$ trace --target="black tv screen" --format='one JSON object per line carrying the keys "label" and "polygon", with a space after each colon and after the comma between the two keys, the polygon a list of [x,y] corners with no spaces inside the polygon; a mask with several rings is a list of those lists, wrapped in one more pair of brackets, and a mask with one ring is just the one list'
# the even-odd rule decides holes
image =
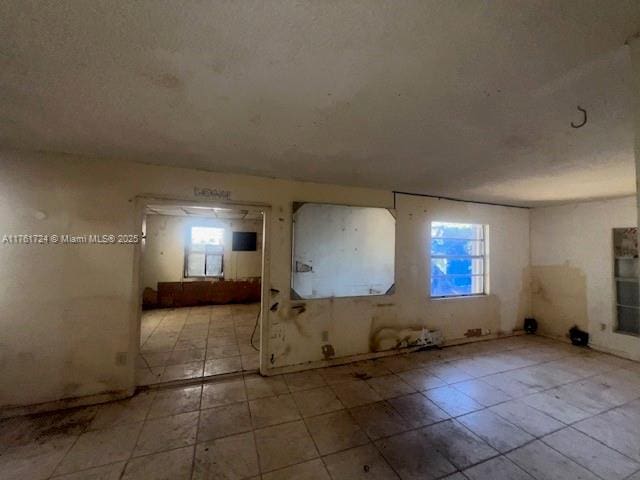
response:
{"label": "black tv screen", "polygon": [[257,232],[233,232],[232,239],[232,251],[257,251]]}

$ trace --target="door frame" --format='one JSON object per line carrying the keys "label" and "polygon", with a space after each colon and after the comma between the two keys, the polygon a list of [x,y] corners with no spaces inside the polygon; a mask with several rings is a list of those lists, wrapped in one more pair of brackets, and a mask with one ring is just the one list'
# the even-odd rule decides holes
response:
{"label": "door frame", "polygon": [[135,244],[133,263],[133,295],[135,300],[132,306],[132,316],[134,320],[130,326],[130,351],[134,354],[131,363],[131,377],[133,387],[137,387],[135,379],[135,363],[140,352],[141,318],[142,314],[143,266],[142,236],[146,210],[149,205],[179,206],[183,207],[194,206],[202,206],[218,208],[239,208],[262,213],[263,217],[262,244],[262,263],[260,319],[258,329],[260,335],[259,370],[262,375],[266,375],[268,360],[267,343],[267,327],[269,323],[270,266],[271,258],[270,254],[271,206],[258,202],[214,201],[184,200],[185,199],[148,195],[135,196],[135,231],[140,233],[141,241]]}

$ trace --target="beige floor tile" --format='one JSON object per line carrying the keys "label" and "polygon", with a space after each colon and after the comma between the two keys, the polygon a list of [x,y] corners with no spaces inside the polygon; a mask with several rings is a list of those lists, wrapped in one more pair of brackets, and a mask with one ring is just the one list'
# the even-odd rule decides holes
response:
{"label": "beige floor tile", "polygon": [[235,335],[235,329],[232,325],[218,326],[211,325],[209,329],[208,336],[213,337],[227,337]]}
{"label": "beige floor tile", "polygon": [[369,442],[367,435],[362,431],[358,425],[351,417],[347,411],[343,410],[322,415],[306,418],[305,422],[318,449],[321,455],[325,455],[346,449],[362,445]]}
{"label": "beige floor tile", "polygon": [[558,397],[551,391],[544,392],[521,398],[522,402],[564,423],[569,424],[585,419],[592,415],[572,405]]}
{"label": "beige floor tile", "polygon": [[424,364],[421,357],[414,354],[401,354],[385,357],[377,360],[394,373],[398,373],[417,368],[422,368]]}
{"label": "beige floor tile", "polygon": [[261,469],[263,473],[275,470],[316,458],[318,453],[305,425],[301,420],[293,422],[265,428],[255,431],[255,435],[258,451]]}
{"label": "beige floor tile", "polygon": [[136,369],[135,375],[136,385],[140,386],[144,386],[156,384],[162,382],[162,376],[166,367],[152,367],[150,368]]}
{"label": "beige floor tile", "polygon": [[374,446],[369,444],[340,452],[324,457],[324,461],[329,472],[333,480],[396,480],[399,478],[394,472],[386,461]]}
{"label": "beige floor tile", "polygon": [[353,381],[337,383],[331,386],[339,399],[345,407],[349,408],[354,407],[368,403],[373,403],[382,400],[382,397],[369,386],[365,381],[359,380],[351,380]]}
{"label": "beige floor tile", "polygon": [[26,416],[9,418],[4,420],[0,420],[0,453],[7,448],[33,443],[43,443],[54,437],[65,435],[73,436],[84,433],[95,417],[98,407],[93,406]]}
{"label": "beige floor tile", "polygon": [[195,443],[198,424],[199,412],[190,412],[167,417],[146,421],[140,434],[133,456],[140,456],[167,450],[188,446]]}
{"label": "beige floor tile", "polygon": [[543,436],[563,428],[564,424],[524,403],[516,400],[490,407],[491,411],[499,415],[511,423],[519,427],[523,430],[536,437]]}
{"label": "beige floor tile", "polygon": [[81,435],[56,470],[56,474],[72,473],[98,466],[114,463],[128,459],[133,450],[142,426],[142,422],[122,425],[99,430],[90,431]]}
{"label": "beige floor tile", "polygon": [[510,376],[510,372],[506,372],[493,375],[482,377],[482,381],[506,393],[512,397],[517,398],[534,394],[539,392],[542,389],[522,382]]}
{"label": "beige floor tile", "polygon": [[321,459],[316,459],[269,473],[262,476],[263,480],[331,480],[331,479]]}
{"label": "beige floor tile", "polygon": [[510,375],[518,381],[536,388],[540,388],[544,390],[579,380],[580,377],[569,372],[543,364],[541,365],[536,365],[512,371]]}
{"label": "beige floor tile", "polygon": [[428,442],[426,437],[419,432],[414,430],[377,441],[376,444],[390,465],[400,476],[404,480],[430,480],[437,479],[456,471],[456,467],[437,451],[433,449],[433,445]]}
{"label": "beige floor tile", "polygon": [[137,364],[137,368],[160,367],[165,366],[167,361],[171,356],[171,352],[159,352],[157,353],[147,353],[139,355],[140,360]]}
{"label": "beige floor tile", "polygon": [[420,368],[399,373],[398,375],[406,382],[417,390],[419,391],[423,391],[434,388],[442,387],[447,385],[444,381],[431,373],[425,368]]}
{"label": "beige floor tile", "polygon": [[213,347],[217,347],[231,345],[237,345],[238,341],[235,335],[227,335],[225,336],[209,336],[206,342],[206,346],[209,348]]}
{"label": "beige floor tile", "polygon": [[244,375],[247,398],[250,400],[289,393],[289,390],[282,376],[267,377],[263,377],[257,374]]}
{"label": "beige floor tile", "polygon": [[198,442],[210,440],[249,431],[252,429],[251,420],[247,403],[243,402],[225,406],[202,410],[200,414],[200,420],[198,432]]}
{"label": "beige floor tile", "polygon": [[505,453],[534,440],[534,437],[504,419],[498,415],[488,410],[484,410],[475,412],[457,418],[458,421],[482,439],[491,446],[502,453]]}
{"label": "beige floor tile", "polygon": [[166,366],[162,376],[162,381],[165,382],[188,379],[201,377],[203,374],[203,362],[192,362],[190,363]]}
{"label": "beige floor tile", "polygon": [[592,415],[596,415],[621,404],[613,399],[609,392],[605,391],[602,385],[599,385],[587,379],[582,381],[552,389],[547,392],[555,397],[580,409]]}
{"label": "beige floor tile", "polygon": [[0,454],[0,477],[4,480],[43,480],[49,478],[58,464],[76,441],[77,437],[70,435],[51,436],[45,441],[10,447]]}
{"label": "beige floor tile", "polygon": [[208,360],[231,357],[240,356],[241,352],[238,345],[228,345],[216,347],[209,347],[206,351],[206,360]]}
{"label": "beige floor tile", "polygon": [[181,338],[177,340],[174,347],[174,351],[185,350],[196,350],[194,349],[203,350],[208,346],[208,342],[206,338],[203,337],[199,338]]}
{"label": "beige floor tile", "polygon": [[451,416],[458,416],[482,409],[484,407],[468,396],[456,389],[450,386],[427,390],[423,394]]}
{"label": "beige floor tile", "polygon": [[611,480],[622,480],[640,469],[640,463],[634,461],[576,430],[571,428],[566,428],[542,438],[543,442],[562,454],[604,479]]}
{"label": "beige floor tile", "polygon": [[396,397],[412,393],[416,391],[416,389],[405,382],[398,376],[394,374],[395,375],[380,376],[367,380],[367,384],[374,390],[384,399]]}
{"label": "beige floor tile", "polygon": [[[332,385],[344,382],[350,382],[356,379],[357,368],[352,365],[341,365],[317,370],[317,371],[328,385]],[[384,367],[381,363],[380,366]]]}
{"label": "beige floor tile", "polygon": [[230,357],[206,361],[205,364],[204,375],[207,376],[224,374],[238,372],[242,371],[241,357],[237,356],[238,357]]}
{"label": "beige floor tile", "polygon": [[430,365],[427,370],[432,374],[436,376],[448,384],[456,383],[473,379],[473,377],[461,369],[446,363],[442,364]]}
{"label": "beige floor tile", "polygon": [[619,409],[615,409],[579,422],[573,425],[574,428],[599,441],[611,448],[621,453],[640,463],[640,450],[637,445],[640,445],[640,423],[637,418],[631,417]]}
{"label": "beige floor tile", "polygon": [[244,381],[242,377],[218,380],[217,381],[203,385],[202,398],[202,407],[203,409],[235,403],[247,400]]}
{"label": "beige floor tile", "polygon": [[489,460],[464,471],[465,478],[472,480],[535,480],[530,475],[505,457],[501,456]]}
{"label": "beige floor tile", "polygon": [[309,371],[301,372],[284,375],[284,378],[291,392],[310,389],[325,386],[326,383],[322,376],[315,370],[311,370]]}
{"label": "beige floor tile", "polygon": [[123,461],[112,464],[93,468],[79,472],[53,477],[52,480],[120,480],[123,471],[125,467],[126,462]]}
{"label": "beige floor tile", "polygon": [[447,420],[421,429],[420,432],[426,439],[431,448],[442,454],[450,462],[460,469],[466,468],[498,455],[498,452],[476,435],[455,420]]}
{"label": "beige floor tile", "polygon": [[403,432],[414,427],[408,422],[387,402],[378,402],[357,407],[350,409],[350,414],[366,434],[373,440]]}
{"label": "beige floor tile", "polygon": [[255,348],[251,344],[251,339],[249,338],[246,342],[242,341],[241,343],[239,340],[238,350],[240,355],[247,355],[255,353],[259,353],[259,339],[257,333],[254,341]]}
{"label": "beige floor tile", "polygon": [[285,394],[280,396],[258,399],[249,401],[249,406],[251,413],[252,421],[255,429],[287,422],[300,419],[300,415],[291,394]]}
{"label": "beige floor tile", "polygon": [[204,362],[205,358],[205,349],[191,349],[187,350],[174,350],[167,361],[165,365],[174,365],[191,363],[196,362]]}
{"label": "beige floor tile", "polygon": [[462,473],[458,472],[453,474],[442,478],[441,480],[468,480]]}
{"label": "beige floor tile", "polygon": [[242,355],[241,358],[242,369],[245,371],[259,370],[260,366],[260,358],[259,353],[255,352],[247,355]]}
{"label": "beige floor tile", "polygon": [[146,419],[151,419],[174,415],[182,413],[190,412],[199,410],[200,406],[200,400],[202,387],[200,385],[196,386],[178,387],[158,391],[152,403]]}
{"label": "beige floor tile", "polygon": [[406,396],[390,399],[388,402],[404,419],[408,423],[413,427],[426,426],[450,418],[450,415],[432,402],[421,393],[415,393]]}
{"label": "beige floor tile", "polygon": [[344,407],[330,387],[326,386],[309,390],[297,391],[292,394],[295,402],[302,416],[305,417],[327,413],[334,411],[343,409]]}
{"label": "beige floor tile", "polygon": [[138,393],[130,399],[100,405],[94,418],[88,428],[92,430],[107,428],[115,426],[134,423],[142,421],[146,418],[147,414],[156,395],[155,391]]}
{"label": "beige floor tile", "polygon": [[194,447],[192,446],[183,448],[167,451],[133,459],[129,461],[125,469],[123,480],[189,480],[191,477],[191,471]]}
{"label": "beige floor tile", "polygon": [[362,379],[375,378],[381,376],[393,374],[390,370],[381,363],[374,360],[370,360],[368,361],[357,362],[352,365],[352,376],[358,379]]}
{"label": "beige floor tile", "polygon": [[516,450],[508,454],[507,457],[521,468],[537,479],[548,480],[554,479],[571,480],[596,480],[599,478],[581,466],[539,441],[535,441]]}
{"label": "beige floor tile", "polygon": [[471,398],[481,405],[485,407],[491,406],[500,403],[511,400],[511,396],[500,390],[485,383],[481,380],[469,380],[471,381],[460,382],[451,386]]}
{"label": "beige floor tile", "polygon": [[[257,370],[259,366],[259,353],[249,345],[258,308],[254,311],[233,315],[231,308],[224,313],[218,313],[209,307],[205,310],[200,310],[196,313],[191,313],[191,308],[180,308],[169,314],[164,311],[144,312],[142,321],[141,350],[151,361],[151,371],[140,355],[137,363],[136,382],[139,386],[237,372],[244,370]],[[202,371],[196,371],[195,362],[207,362]]]}
{"label": "beige floor tile", "polygon": [[193,480],[232,479],[244,479],[259,474],[258,460],[253,433],[248,432],[198,444],[196,448]]}

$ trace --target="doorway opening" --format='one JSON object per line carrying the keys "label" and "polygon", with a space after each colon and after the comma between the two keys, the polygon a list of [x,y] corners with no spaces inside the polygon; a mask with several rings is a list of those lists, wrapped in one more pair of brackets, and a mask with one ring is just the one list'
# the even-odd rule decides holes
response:
{"label": "doorway opening", "polygon": [[263,208],[231,205],[218,206],[158,203],[148,203],[144,206],[143,233],[140,264],[142,288],[139,347],[136,363],[136,386],[146,386],[182,381],[194,381],[213,376],[260,370],[260,321],[264,274],[265,216]]}

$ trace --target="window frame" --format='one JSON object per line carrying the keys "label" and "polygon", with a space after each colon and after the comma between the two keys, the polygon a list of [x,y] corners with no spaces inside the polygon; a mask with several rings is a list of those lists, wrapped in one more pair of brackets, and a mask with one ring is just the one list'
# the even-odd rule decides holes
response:
{"label": "window frame", "polygon": [[[224,278],[224,238],[225,228],[216,226],[197,224],[188,225],[186,236],[183,272],[183,278],[187,279],[192,278],[201,279]],[[203,244],[204,251],[193,252],[193,245],[192,241],[194,228],[205,228],[222,230],[222,242],[220,245],[210,244]],[[193,253],[197,253],[204,254],[204,258],[203,275],[194,275],[189,273],[189,256]],[[220,257],[220,270],[218,274],[207,275],[207,258],[212,255]],[[211,247],[217,247],[214,252]]]}
{"label": "window frame", "polygon": [[[488,243],[487,225],[482,223],[473,223],[469,222],[434,220],[429,223],[428,249],[429,261],[429,282],[428,289],[430,298],[435,300],[476,297],[483,297],[488,295],[488,265],[487,258],[488,254],[487,241]],[[468,293],[444,295],[434,295],[432,284],[434,276],[433,273],[433,263],[434,259],[449,259],[454,258],[477,260],[482,262],[482,274],[458,274],[438,275],[434,277],[470,277],[473,283],[473,277],[482,277],[482,291],[477,293]],[[432,254],[432,247],[434,238],[442,240],[461,240],[475,242],[479,242],[482,246],[482,254],[478,255],[452,255]],[[447,237],[433,237],[432,233],[434,224],[471,225],[475,227],[480,227],[481,236],[477,238]]]}

